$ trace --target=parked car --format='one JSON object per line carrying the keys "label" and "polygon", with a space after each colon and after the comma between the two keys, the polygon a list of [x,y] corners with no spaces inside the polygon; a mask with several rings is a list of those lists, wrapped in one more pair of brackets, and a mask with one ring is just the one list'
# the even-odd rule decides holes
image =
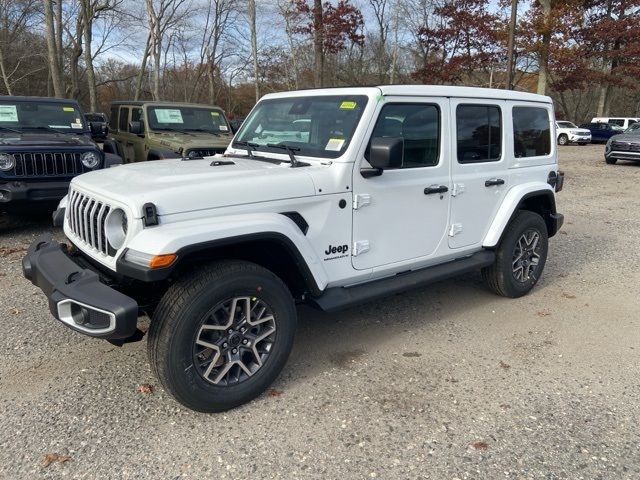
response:
{"label": "parked car", "polygon": [[80,174],[122,163],[120,157],[102,152],[91,138],[92,131],[76,101],[43,97],[0,96],[0,213],[16,213],[27,208],[53,208],[67,193],[71,179]]}
{"label": "parked car", "polygon": [[230,126],[233,134],[234,133],[235,134],[240,128],[245,119],[245,117],[236,117],[229,121]]}
{"label": "parked car", "polygon": [[594,117],[591,121],[591,123],[607,123],[613,126],[613,128],[618,130],[623,131],[629,127],[632,123],[640,122],[640,119],[636,117]]}
{"label": "parked car", "polygon": [[589,130],[591,133],[591,141],[594,143],[605,143],[611,137],[620,133],[620,131],[616,128],[610,124],[606,123],[587,123],[580,125],[580,128]]}
{"label": "parked car", "polygon": [[110,132],[115,144],[110,143],[104,146],[108,150],[115,149],[123,158],[125,163],[185,157],[194,158],[209,156],[224,152],[232,137],[232,131],[223,111],[219,107],[185,103],[124,101],[112,103],[110,118]]}
{"label": "parked car", "polygon": [[108,120],[106,114],[102,113],[97,113],[91,112],[85,114],[85,119],[91,126],[93,140],[101,142],[107,139],[108,133]]}
{"label": "parked car", "polygon": [[[23,274],[46,293],[53,315],[72,330],[121,344],[142,338],[136,324],[142,310],[152,318],[147,346],[152,367],[165,389],[188,408],[206,412],[221,411],[243,404],[266,390],[283,368],[294,342],[297,303],[306,303],[325,311],[334,311],[480,268],[490,290],[511,299],[527,294],[540,279],[547,259],[548,241],[562,226],[563,216],[556,212],[556,194],[563,186],[564,175],[558,171],[557,148],[552,135],[553,103],[549,97],[507,90],[415,85],[390,86],[324,89],[267,94],[256,104],[223,157],[186,161],[145,162],[77,177],[59,208],[71,250],[45,235],[34,242],[23,260]],[[290,136],[292,123],[305,119],[309,134],[302,142]],[[268,141],[261,134],[269,127]]]}
{"label": "parked car", "polygon": [[591,142],[591,131],[585,128],[580,128],[571,122],[567,121],[556,121],[556,133],[557,143],[560,145],[567,145],[571,143],[577,143],[580,145],[585,145]]}
{"label": "parked car", "polygon": [[629,127],[623,134],[615,135],[609,139],[605,147],[605,160],[607,164],[615,164],[619,160],[628,160],[640,162],[640,123],[636,123]]}

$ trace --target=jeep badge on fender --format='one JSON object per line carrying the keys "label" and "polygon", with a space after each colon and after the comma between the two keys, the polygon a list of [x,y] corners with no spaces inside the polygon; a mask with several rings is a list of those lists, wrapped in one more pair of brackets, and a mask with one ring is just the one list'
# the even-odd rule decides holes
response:
{"label": "jeep badge on fender", "polygon": [[[224,153],[213,158],[133,163],[115,169],[88,173],[74,179],[59,209],[71,249],[46,236],[35,240],[23,260],[24,275],[45,292],[54,317],[75,331],[119,344],[138,340],[145,335],[137,328],[139,315],[146,314],[151,320],[147,341],[149,361],[162,386],[186,407],[203,412],[224,411],[249,401],[263,393],[283,369],[293,345],[299,302],[330,312],[479,269],[489,289],[512,299],[527,294],[542,276],[551,238],[562,226],[563,216],[556,211],[556,192],[562,188],[564,176],[558,171],[553,104],[549,97],[515,91],[443,86],[390,86],[322,89],[267,94],[257,103]],[[188,115],[163,106],[153,121],[169,129]]]}

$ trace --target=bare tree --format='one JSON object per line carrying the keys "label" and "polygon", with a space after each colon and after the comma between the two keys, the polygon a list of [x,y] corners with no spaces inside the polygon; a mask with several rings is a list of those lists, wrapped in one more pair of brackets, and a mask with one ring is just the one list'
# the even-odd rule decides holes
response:
{"label": "bare tree", "polygon": [[[53,0],[44,0],[45,25],[49,67],[50,71],[50,75],[54,91],[55,97],[63,98],[65,94],[62,73],[62,66],[60,60],[61,52],[62,48],[61,41],[62,36],[61,27],[62,22],[61,17],[61,2],[59,1],[57,6],[55,18],[54,17]],[[58,18],[58,26],[55,25],[56,21]]]}
{"label": "bare tree", "polygon": [[248,12],[251,41],[251,54],[253,65],[253,73],[255,80],[255,99],[257,103],[260,97],[259,74],[258,67],[257,31],[256,26],[256,0],[248,0]]}
{"label": "bare tree", "polygon": [[314,83],[315,87],[322,87],[324,83],[324,40],[323,11],[322,0],[314,0],[313,13],[313,32],[315,68],[314,73]]}
{"label": "bare tree", "polygon": [[387,79],[388,62],[387,47],[387,39],[390,27],[390,24],[387,13],[389,0],[367,0],[372,9],[374,14],[377,30],[373,48],[374,60],[377,69],[378,83],[385,83]]}
{"label": "bare tree", "polygon": [[539,65],[539,71],[537,89],[537,93],[542,95],[546,94],[549,74],[548,70],[549,54],[552,33],[551,30],[551,0],[539,0],[543,14],[543,28],[541,45],[538,57]]}

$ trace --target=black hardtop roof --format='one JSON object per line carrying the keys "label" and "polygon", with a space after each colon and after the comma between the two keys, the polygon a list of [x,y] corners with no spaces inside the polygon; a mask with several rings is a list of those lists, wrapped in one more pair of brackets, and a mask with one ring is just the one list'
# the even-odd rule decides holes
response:
{"label": "black hardtop roof", "polygon": [[111,106],[120,105],[130,105],[135,106],[152,105],[181,106],[179,105],[185,106],[200,107],[215,108],[223,110],[220,106],[200,103],[180,102],[163,101],[143,100],[131,101],[119,100],[111,102]]}
{"label": "black hardtop roof", "polygon": [[0,96],[0,101],[30,102],[51,103],[64,103],[78,105],[77,100],[73,99],[67,99],[50,97],[28,96],[5,96]]}

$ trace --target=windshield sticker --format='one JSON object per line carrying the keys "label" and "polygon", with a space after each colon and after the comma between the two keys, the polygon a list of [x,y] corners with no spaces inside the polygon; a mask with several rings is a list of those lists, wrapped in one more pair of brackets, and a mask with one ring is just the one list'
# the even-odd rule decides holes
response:
{"label": "windshield sticker", "polygon": [[184,123],[182,115],[180,109],[159,109],[155,108],[155,113],[158,123],[173,124],[180,124]]}
{"label": "windshield sticker", "polygon": [[221,125],[217,128],[219,128],[219,130],[224,132],[228,131],[228,127],[225,125]]}
{"label": "windshield sticker", "polygon": [[72,123],[71,126],[72,129],[80,129],[82,128],[82,124],[80,123]]}
{"label": "windshield sticker", "polygon": [[345,140],[340,138],[330,138],[325,148],[325,150],[330,151],[340,151],[342,148],[345,142]]}
{"label": "windshield sticker", "polygon": [[340,105],[340,109],[355,109],[357,105],[357,103],[353,101],[343,101]]}
{"label": "windshield sticker", "polygon": [[63,107],[63,111],[68,112],[73,112],[76,110],[72,107]]}
{"label": "windshield sticker", "polygon": [[62,128],[64,129],[69,128],[67,125],[48,125],[49,128],[59,129]]}
{"label": "windshield sticker", "polygon": [[211,116],[215,117],[219,117],[220,115],[220,113],[218,112],[213,111],[209,113],[211,114]]}
{"label": "windshield sticker", "polygon": [[0,105],[0,122],[18,122],[17,109],[16,105]]}

